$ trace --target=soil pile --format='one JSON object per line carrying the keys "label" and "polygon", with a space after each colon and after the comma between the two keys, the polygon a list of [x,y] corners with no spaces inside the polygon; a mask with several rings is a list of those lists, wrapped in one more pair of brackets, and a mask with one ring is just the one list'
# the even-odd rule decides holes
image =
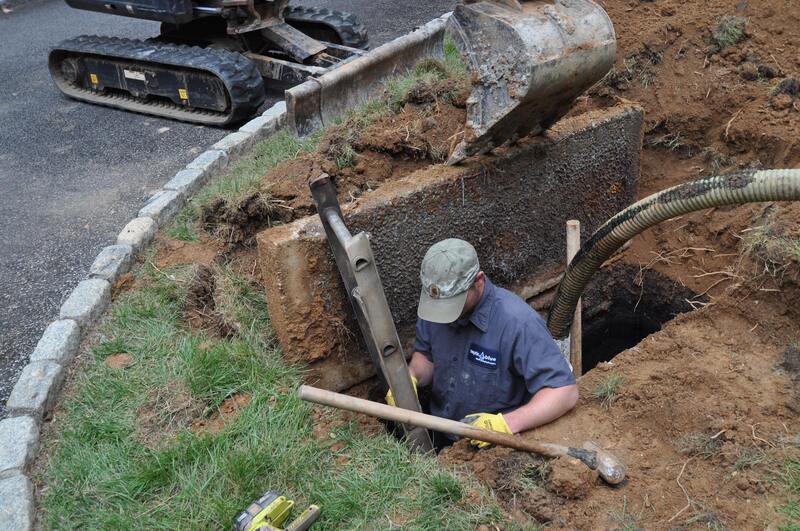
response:
{"label": "soil pile", "polygon": [[[259,192],[250,195],[233,205],[220,199],[204,207],[202,215],[204,225],[225,234],[229,242],[244,241],[264,227],[276,222],[284,223],[313,214],[315,210],[308,186],[309,181],[324,173],[334,177],[341,205],[356,201],[362,194],[377,189],[385,181],[404,177],[419,169],[445,161],[464,128],[468,87],[465,80],[444,77],[444,70],[420,77],[398,96],[387,93],[371,107],[353,114],[341,124],[329,128],[315,150],[279,164],[264,176]],[[444,68],[432,62],[428,67],[434,70]]]}
{"label": "soil pile", "polygon": [[[508,513],[546,523],[557,529],[760,529],[782,520],[774,508],[781,503],[783,488],[779,476],[785,456],[800,456],[796,435],[800,429],[797,389],[784,367],[794,359],[788,338],[798,332],[794,320],[773,314],[773,307],[753,299],[744,304],[720,300],[713,306],[678,317],[657,333],[581,378],[581,400],[575,410],[563,418],[528,435],[534,439],[579,447],[592,440],[623,461],[627,468],[627,481],[614,489],[589,476],[581,480],[575,471],[555,474],[531,456],[501,448],[477,451],[462,440],[439,456],[447,464],[465,463],[467,470],[494,489]],[[620,382],[614,391],[614,400],[601,402],[594,392],[613,376]]]}
{"label": "soil pile", "polygon": [[618,38],[618,59],[614,70],[592,93],[585,106],[601,105],[610,98],[619,97],[640,102],[645,108],[646,124],[644,174],[646,179],[659,177],[659,188],[676,181],[653,171],[661,166],[655,152],[692,160],[693,173],[745,166],[756,167],[795,167],[800,161],[800,147],[795,139],[800,123],[800,55],[796,50],[797,29],[800,25],[800,12],[783,1],[679,1],[637,2],[610,0],[602,3],[613,21]]}

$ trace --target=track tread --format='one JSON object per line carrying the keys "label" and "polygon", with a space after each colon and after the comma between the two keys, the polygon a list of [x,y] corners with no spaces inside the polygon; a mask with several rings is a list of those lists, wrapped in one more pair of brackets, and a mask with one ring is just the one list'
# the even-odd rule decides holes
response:
{"label": "track tread", "polygon": [[[52,51],[61,50],[73,53],[99,55],[133,61],[146,62],[205,71],[211,73],[222,81],[228,91],[231,101],[231,106],[226,119],[217,125],[239,122],[251,116],[265,100],[265,92],[263,80],[254,63],[239,53],[226,50],[142,40],[113,37],[84,35],[63,41]],[[210,113],[199,109],[190,113],[184,109],[190,116],[177,118],[185,121],[208,122],[201,117],[219,113]],[[155,111],[161,107],[170,107],[159,103],[151,105]],[[124,102],[114,102],[114,106],[125,108]],[[190,114],[196,114],[199,119],[193,120]],[[154,112],[152,114],[164,116],[164,113]],[[174,118],[173,114],[167,116]]]}
{"label": "track tread", "polygon": [[283,17],[287,22],[296,21],[301,22],[305,21],[323,23],[332,28],[341,37],[341,44],[349,47],[367,50],[369,38],[366,28],[357,18],[354,14],[327,8],[295,5],[290,5],[284,10]]}

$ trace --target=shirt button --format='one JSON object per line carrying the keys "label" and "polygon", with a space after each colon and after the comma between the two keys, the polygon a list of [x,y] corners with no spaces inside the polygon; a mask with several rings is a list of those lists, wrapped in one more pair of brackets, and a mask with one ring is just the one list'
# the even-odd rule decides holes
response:
{"label": "shirt button", "polygon": [[457,361],[458,358],[457,357],[453,357],[452,360],[452,361],[456,362],[454,361]]}

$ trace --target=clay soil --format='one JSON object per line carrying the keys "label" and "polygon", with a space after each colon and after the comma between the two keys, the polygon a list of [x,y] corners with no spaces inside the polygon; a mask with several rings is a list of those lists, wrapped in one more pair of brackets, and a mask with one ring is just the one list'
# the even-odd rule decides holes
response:
{"label": "clay soil", "polygon": [[[531,438],[579,446],[593,440],[626,462],[628,481],[613,488],[592,477],[579,479],[579,467],[571,471],[573,484],[588,483],[591,488],[569,492],[539,460],[501,447],[477,452],[462,441],[439,456],[447,464],[466,463],[467,470],[492,487],[507,511],[523,521],[549,522],[554,529],[775,529],[788,523],[775,509],[786,500],[780,473],[785,457],[798,457],[800,397],[797,368],[800,307],[798,300],[798,253],[792,250],[800,237],[800,205],[775,203],[708,210],[670,221],[640,235],[616,262],[661,274],[701,296],[688,302],[697,309],[673,319],[661,330],[580,378],[581,400],[573,413],[526,436]],[[616,71],[580,100],[573,113],[608,106],[621,99],[637,101],[645,108],[646,124],[639,195],[643,197],[678,183],[738,168],[791,168],[800,165],[800,101],[797,89],[800,76],[800,58],[796,46],[800,16],[798,6],[786,2],[616,1],[601,2],[613,20],[619,41]],[[604,404],[592,395],[613,375],[621,378],[616,394]],[[719,41],[729,24],[742,24],[741,41],[721,48]],[[631,285],[646,277],[631,275]]]}
{"label": "clay soil", "polygon": [[[784,244],[800,240],[800,205],[776,203],[714,209],[684,216],[643,233],[615,261],[625,271],[653,271],[698,295],[679,302],[695,309],[670,321],[663,329],[580,378],[581,401],[570,415],[524,436],[569,445],[593,441],[620,458],[627,466],[627,481],[613,489],[567,460],[551,462],[499,447],[476,451],[463,441],[439,454],[441,463],[462,467],[491,488],[506,511],[521,523],[546,522],[556,529],[775,529],[787,523],[776,509],[787,499],[780,473],[785,457],[799,458],[800,408],[799,251],[793,255]],[[621,99],[639,102],[645,109],[646,122],[639,193],[642,197],[688,180],[745,167],[797,167],[800,162],[800,55],[796,48],[800,10],[792,1],[601,1],[612,19],[619,39],[616,70],[577,103],[573,113],[610,106]],[[443,98],[435,89],[411,98],[367,127],[348,121],[327,134],[316,151],[280,165],[263,177],[264,196],[249,197],[240,205],[218,204],[203,216],[225,224],[244,211],[237,242],[245,242],[268,218],[285,222],[314,212],[306,183],[323,171],[335,177],[343,204],[389,180],[444,159],[464,122],[463,96]],[[205,265],[214,242],[204,240],[187,248],[162,243],[158,263],[188,259],[194,252]],[[252,248],[216,246],[213,254],[227,253],[237,264],[237,270],[258,281]],[[604,402],[592,395],[612,376],[620,378],[616,392]],[[320,408],[316,435],[323,438],[331,422]],[[647,281],[647,275],[629,275],[634,291]],[[381,428],[375,422],[357,418],[369,432]],[[202,293],[199,302],[212,300]]]}

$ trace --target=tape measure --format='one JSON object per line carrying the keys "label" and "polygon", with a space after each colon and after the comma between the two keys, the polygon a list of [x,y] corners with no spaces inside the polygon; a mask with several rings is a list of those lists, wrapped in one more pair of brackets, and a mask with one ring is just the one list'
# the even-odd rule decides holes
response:
{"label": "tape measure", "polygon": [[281,527],[288,517],[295,503],[275,491],[269,490],[251,504],[234,519],[233,531],[302,531],[308,529],[318,517],[321,509],[316,505],[311,505],[285,528]]}

